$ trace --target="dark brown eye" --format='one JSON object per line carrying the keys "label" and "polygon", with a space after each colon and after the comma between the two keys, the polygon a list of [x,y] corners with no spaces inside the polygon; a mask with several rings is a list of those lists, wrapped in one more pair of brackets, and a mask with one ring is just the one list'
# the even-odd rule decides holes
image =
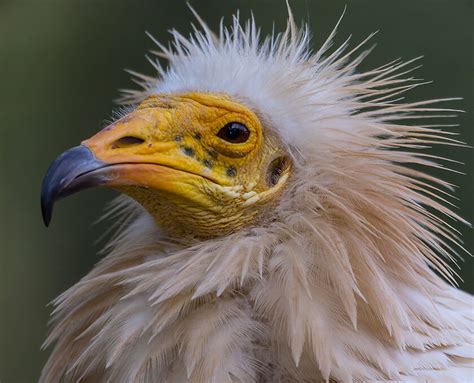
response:
{"label": "dark brown eye", "polygon": [[226,141],[232,143],[242,143],[247,141],[250,135],[249,129],[244,125],[240,123],[235,122],[231,122],[226,125],[218,132],[217,136]]}

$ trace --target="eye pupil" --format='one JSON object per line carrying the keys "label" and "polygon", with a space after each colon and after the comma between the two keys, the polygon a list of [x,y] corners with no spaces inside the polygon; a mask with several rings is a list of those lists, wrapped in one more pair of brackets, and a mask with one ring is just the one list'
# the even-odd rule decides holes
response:
{"label": "eye pupil", "polygon": [[233,126],[232,126],[227,129],[227,138],[234,140],[238,138],[239,137],[241,133],[240,134],[240,129],[237,128]]}
{"label": "eye pupil", "polygon": [[249,129],[244,125],[240,123],[235,122],[231,122],[226,125],[218,132],[217,136],[228,142],[233,143],[242,143],[247,141],[250,135]]}

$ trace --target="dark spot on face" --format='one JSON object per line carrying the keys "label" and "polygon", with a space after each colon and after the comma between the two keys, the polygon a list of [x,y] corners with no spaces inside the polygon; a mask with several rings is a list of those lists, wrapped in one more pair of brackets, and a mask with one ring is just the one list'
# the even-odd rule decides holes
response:
{"label": "dark spot on face", "polygon": [[206,152],[214,159],[216,159],[218,157],[218,153],[213,149],[206,149]]}
{"label": "dark spot on face", "polygon": [[231,166],[227,168],[226,172],[227,176],[231,177],[235,177],[237,173],[237,171],[235,167],[233,166]]}
{"label": "dark spot on face", "polygon": [[149,142],[148,147],[152,147],[152,144],[150,143]]}
{"label": "dark spot on face", "polygon": [[187,147],[183,147],[183,151],[185,154],[186,155],[190,157],[194,157],[194,155],[195,153],[193,148],[189,147],[185,146]]}
{"label": "dark spot on face", "polygon": [[178,142],[182,141],[182,137],[178,135],[179,136],[175,136],[174,141]]}
{"label": "dark spot on face", "polygon": [[195,137],[196,140],[201,140],[202,137],[200,133],[196,133],[194,137]]}
{"label": "dark spot on face", "polygon": [[207,159],[203,160],[204,167],[205,165],[206,167],[211,169],[212,167],[212,163],[208,160]]}

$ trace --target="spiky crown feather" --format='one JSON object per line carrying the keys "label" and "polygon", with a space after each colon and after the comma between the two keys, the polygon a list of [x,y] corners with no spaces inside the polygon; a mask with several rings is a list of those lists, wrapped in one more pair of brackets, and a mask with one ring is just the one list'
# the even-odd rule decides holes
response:
{"label": "spiky crown feather", "polygon": [[[301,379],[342,380],[406,379],[410,376],[430,377],[434,369],[450,371],[465,363],[467,345],[471,343],[470,297],[448,285],[436,273],[454,283],[454,273],[446,261],[453,261],[460,244],[456,231],[443,217],[465,222],[448,208],[451,185],[411,166],[444,167],[436,162],[444,159],[419,151],[431,144],[463,145],[440,125],[404,123],[449,115],[456,110],[429,106],[451,98],[408,103],[396,97],[422,84],[406,76],[414,59],[404,63],[398,60],[360,74],[356,68],[371,50],[359,52],[372,35],[348,52],[349,40],[330,52],[338,24],[320,49],[312,54],[308,27],[297,28],[290,11],[286,32],[262,38],[253,18],[242,27],[237,16],[229,29],[222,24],[216,36],[196,14],[200,27],[188,38],[172,30],[173,42],[169,49],[159,43],[157,55],[170,61],[165,70],[158,61],[151,60],[158,73],[158,79],[136,74],[145,90],[126,93],[129,103],[155,93],[194,91],[226,93],[248,106],[260,116],[266,129],[276,130],[294,159],[294,173],[283,198],[265,221],[227,236],[184,246],[162,235],[148,215],[125,198],[115,209],[127,211],[128,223],[107,247],[108,255],[90,274],[56,300],[55,327],[45,345],[56,341],[55,349],[41,379],[48,383],[64,375],[70,380],[102,373],[109,381],[178,380],[226,382],[235,377],[249,383],[264,375],[271,381],[284,381],[286,374]],[[280,352],[276,356],[265,350],[272,345]],[[277,361],[279,368],[268,368]]]}

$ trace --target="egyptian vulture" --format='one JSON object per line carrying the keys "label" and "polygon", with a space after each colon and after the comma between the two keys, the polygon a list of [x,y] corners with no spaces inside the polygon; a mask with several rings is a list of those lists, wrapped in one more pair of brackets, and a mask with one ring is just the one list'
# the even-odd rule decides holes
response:
{"label": "egyptian vulture", "polygon": [[[436,104],[448,99],[407,102],[400,95],[420,85],[409,73],[413,63],[398,60],[362,73],[357,68],[370,51],[363,48],[370,37],[350,50],[348,40],[338,47],[331,48],[337,26],[317,52],[311,52],[309,27],[296,27],[290,10],[286,31],[263,38],[253,18],[241,24],[238,17],[215,33],[196,15],[199,25],[188,38],[173,30],[169,47],[156,42],[159,50],[152,61],[157,77],[136,76],[144,89],[127,93],[128,108],[109,126],[57,158],[46,173],[42,189],[42,208],[46,225],[50,220],[54,201],[79,190],[100,184],[124,193],[110,213],[122,225],[107,246],[108,254],[90,273],[54,301],[53,328],[44,346],[55,345],[39,380],[44,383],[67,382],[350,382],[357,381],[464,382],[473,380],[472,297],[452,286],[456,276],[449,265],[462,245],[449,220],[464,221],[449,208],[450,184],[422,170],[444,166],[441,159],[420,150],[432,144],[461,145],[442,124],[423,122],[453,112]],[[169,60],[164,68],[159,60]]]}

